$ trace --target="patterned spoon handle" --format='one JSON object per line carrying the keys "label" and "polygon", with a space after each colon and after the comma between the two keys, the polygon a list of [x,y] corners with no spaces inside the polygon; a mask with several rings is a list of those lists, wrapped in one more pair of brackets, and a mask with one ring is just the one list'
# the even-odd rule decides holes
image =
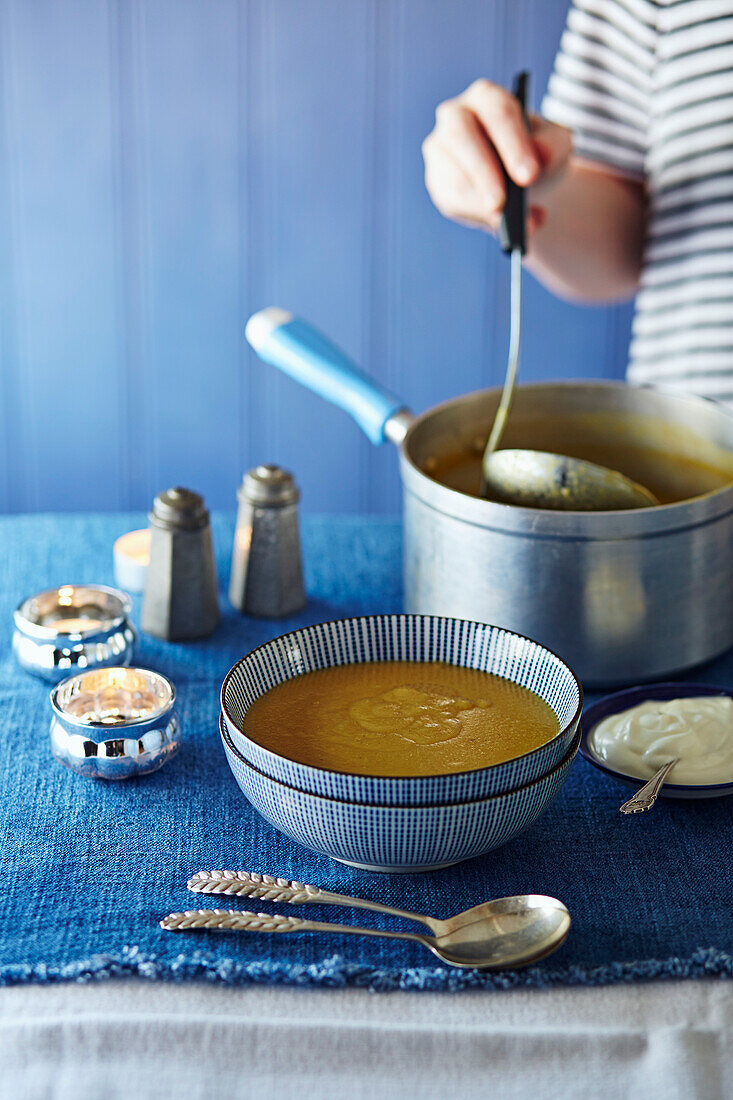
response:
{"label": "patterned spoon handle", "polygon": [[672,768],[679,762],[679,757],[667,762],[634,796],[620,807],[620,812],[624,814],[632,814],[645,812],[652,807],[665,780]]}
{"label": "patterned spoon handle", "polygon": [[417,941],[430,948],[433,939],[417,933],[397,932],[324,922],[305,920],[290,916],[255,913],[247,911],[209,910],[204,909],[172,913],[162,919],[159,926],[165,930],[176,932],[202,930],[231,931],[244,931],[270,933],[315,932],[319,931],[363,935],[394,939]]}
{"label": "patterned spoon handle", "polygon": [[429,917],[383,905],[379,903],[327,891],[311,885],[272,876],[244,871],[214,870],[197,872],[186,884],[193,893],[257,898],[275,903],[302,904],[310,903],[347,906],[353,908],[362,908],[419,922],[433,928],[434,923]]}

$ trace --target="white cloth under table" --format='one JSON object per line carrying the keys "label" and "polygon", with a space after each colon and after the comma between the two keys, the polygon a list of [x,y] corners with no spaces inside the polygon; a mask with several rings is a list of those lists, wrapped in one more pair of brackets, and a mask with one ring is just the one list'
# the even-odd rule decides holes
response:
{"label": "white cloth under table", "polygon": [[133,980],[16,987],[0,990],[0,1097],[16,1100],[153,1100],[263,1096],[392,1100],[432,1098],[563,1098],[721,1100],[733,1097],[733,983],[723,980],[667,982],[606,987],[449,994],[370,993],[354,989],[302,989],[267,986],[236,988],[190,983],[180,985]]}

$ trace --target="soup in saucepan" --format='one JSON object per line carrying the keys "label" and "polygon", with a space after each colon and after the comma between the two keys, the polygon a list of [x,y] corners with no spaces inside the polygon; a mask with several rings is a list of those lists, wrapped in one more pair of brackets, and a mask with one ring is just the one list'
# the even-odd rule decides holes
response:
{"label": "soup in saucepan", "polygon": [[251,740],[272,751],[306,765],[355,774],[378,776],[421,776],[457,772],[490,766],[522,755],[546,743],[559,732],[559,722],[552,708],[533,691],[492,674],[437,662],[389,661],[349,665],[314,671],[282,683],[256,700],[245,717],[244,732]]}
{"label": "soup in saucepan", "polygon": [[[733,482],[733,454],[678,425],[671,425],[651,418],[576,414],[528,421],[510,417],[501,448],[525,448],[556,453],[593,462],[619,472],[649,489],[662,504],[675,503],[719,490]],[[429,476],[451,488],[470,495],[480,496],[481,461],[486,441],[485,436],[472,439],[443,440],[434,453],[421,456],[418,462]]]}

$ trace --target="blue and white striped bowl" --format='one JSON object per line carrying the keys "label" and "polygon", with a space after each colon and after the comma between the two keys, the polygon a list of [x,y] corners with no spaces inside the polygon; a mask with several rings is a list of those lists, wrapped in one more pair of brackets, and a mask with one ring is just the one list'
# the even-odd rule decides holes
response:
{"label": "blue and white striped bowl", "polygon": [[220,715],[220,732],[227,759],[238,785],[255,809],[277,829],[306,847],[341,862],[366,870],[395,873],[436,870],[483,854],[508,842],[533,824],[557,797],[579,746],[579,732],[564,759],[547,775],[518,789],[488,798],[447,805],[401,806],[366,805],[306,793],[274,780],[257,770],[237,752]]}
{"label": "blue and white striped bowl", "polygon": [[[222,685],[221,704],[228,733],[238,752],[259,771],[287,785],[310,793],[366,804],[397,806],[458,803],[500,794],[532,782],[554,769],[566,757],[577,731],[583,698],[581,686],[573,671],[556,654],[528,638],[494,626],[452,618],[414,615],[378,615],[340,620],[314,625],[279,637],[253,650],[231,669]],[[348,664],[388,660],[439,661],[489,672],[531,689],[550,705],[558,718],[560,730],[552,740],[537,749],[500,764],[459,773],[403,778],[365,776],[310,767],[259,746],[244,733],[246,713],[258,697],[282,682],[314,670]]]}

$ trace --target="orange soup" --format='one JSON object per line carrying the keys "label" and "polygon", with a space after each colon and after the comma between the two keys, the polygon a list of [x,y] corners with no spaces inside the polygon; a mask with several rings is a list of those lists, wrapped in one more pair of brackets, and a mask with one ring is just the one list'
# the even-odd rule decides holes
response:
{"label": "orange soup", "polygon": [[534,692],[492,674],[442,663],[389,661],[341,666],[308,673],[277,686],[255,701],[246,716],[244,730],[249,739],[272,751],[306,765],[355,774],[379,776],[422,776],[476,769],[497,764],[539,748],[559,732],[559,722],[552,708]]}

